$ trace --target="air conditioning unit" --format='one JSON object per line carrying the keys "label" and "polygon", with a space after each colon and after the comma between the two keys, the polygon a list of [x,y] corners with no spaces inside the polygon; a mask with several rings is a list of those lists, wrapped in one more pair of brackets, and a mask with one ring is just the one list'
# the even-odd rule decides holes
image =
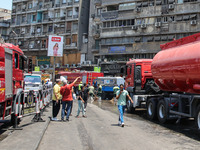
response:
{"label": "air conditioning unit", "polygon": [[156,22],[155,25],[155,27],[161,27],[161,22]]}
{"label": "air conditioning unit", "polygon": [[141,8],[139,7],[137,7],[136,10],[137,13],[141,12]]}
{"label": "air conditioning unit", "polygon": [[169,4],[169,10],[173,10],[174,8],[174,4]]}
{"label": "air conditioning unit", "polygon": [[138,28],[138,26],[134,25],[133,27],[132,25],[132,30],[137,30]]}
{"label": "air conditioning unit", "polygon": [[91,65],[91,61],[86,61],[87,66],[88,65]]}
{"label": "air conditioning unit", "polygon": [[61,26],[60,24],[60,27],[64,27],[66,26],[62,24]]}
{"label": "air conditioning unit", "polygon": [[69,68],[71,66],[68,64],[66,64],[66,67]]}
{"label": "air conditioning unit", "polygon": [[32,49],[34,46],[32,45],[28,45],[30,46],[28,47]]}
{"label": "air conditioning unit", "polygon": [[76,43],[71,43],[72,48],[73,47],[76,47]]}
{"label": "air conditioning unit", "polygon": [[56,27],[60,27],[60,25],[58,24],[53,25]]}
{"label": "air conditioning unit", "polygon": [[86,61],[83,61],[82,64],[85,65],[86,65]]}
{"label": "air conditioning unit", "polygon": [[197,24],[197,20],[193,20],[189,23],[192,25],[196,25]]}
{"label": "air conditioning unit", "polygon": [[142,24],[141,27],[143,29],[144,29],[148,26],[146,24]]}
{"label": "air conditioning unit", "polygon": [[79,63],[78,62],[77,67],[81,67],[81,63]]}
{"label": "air conditioning unit", "polygon": [[76,67],[76,64],[72,64],[71,67]]}
{"label": "air conditioning unit", "polygon": [[59,68],[60,66],[60,64],[58,63],[56,63],[56,68]]}
{"label": "air conditioning unit", "polygon": [[95,19],[93,18],[95,18],[95,14],[91,14],[91,18]]}

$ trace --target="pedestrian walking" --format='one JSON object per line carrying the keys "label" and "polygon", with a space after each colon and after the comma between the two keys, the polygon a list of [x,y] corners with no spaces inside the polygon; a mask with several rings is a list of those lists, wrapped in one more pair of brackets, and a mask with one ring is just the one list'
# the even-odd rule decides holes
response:
{"label": "pedestrian walking", "polygon": [[102,93],[102,86],[99,84],[98,83],[97,96],[99,101],[101,101]]}
{"label": "pedestrian walking", "polygon": [[[65,108],[67,112],[66,118],[66,122],[67,121],[69,121],[70,112],[72,104],[73,99],[72,94],[72,88],[76,82],[80,77],[77,77],[74,81],[73,83],[69,84],[67,84],[67,80],[65,78],[63,81],[64,86],[61,87],[60,92],[62,96],[62,105],[61,120],[64,121],[65,121],[64,119],[65,113]],[[67,109],[66,107],[67,104]]]}
{"label": "pedestrian walking", "polygon": [[88,101],[89,89],[87,85],[86,84],[85,82],[84,84],[84,98],[83,96],[84,104],[84,111],[86,114],[87,101]]}
{"label": "pedestrian walking", "polygon": [[52,110],[53,108],[52,113],[53,111],[53,116],[51,120],[53,121],[57,121],[58,120],[57,117],[58,114],[60,109],[60,102],[62,98],[61,93],[60,95],[60,90],[61,80],[60,79],[56,79],[56,84],[53,89],[53,96],[52,101],[53,99],[53,105]]}
{"label": "pedestrian walking", "polygon": [[84,91],[85,87],[83,86],[82,85],[81,90],[79,93],[78,100],[78,109],[76,117],[78,118],[80,113],[80,109],[82,112],[82,116],[85,117],[87,117],[85,115],[84,106],[84,102],[86,101],[83,100],[84,96]]}
{"label": "pedestrian walking", "polygon": [[89,100],[92,104],[94,100],[93,98],[94,94],[94,89],[93,85],[90,85],[89,88]]}
{"label": "pedestrian walking", "polygon": [[115,106],[117,102],[116,96],[116,93],[119,89],[118,85],[116,83],[114,87],[113,88],[114,98],[114,102]]}
{"label": "pedestrian walking", "polygon": [[118,101],[118,109],[120,114],[119,115],[119,126],[120,124],[123,128],[124,126],[124,121],[123,116],[126,105],[126,98],[128,97],[131,102],[133,103],[133,101],[126,90],[124,90],[124,87],[122,83],[120,86],[120,91],[119,89],[116,93],[116,98]]}

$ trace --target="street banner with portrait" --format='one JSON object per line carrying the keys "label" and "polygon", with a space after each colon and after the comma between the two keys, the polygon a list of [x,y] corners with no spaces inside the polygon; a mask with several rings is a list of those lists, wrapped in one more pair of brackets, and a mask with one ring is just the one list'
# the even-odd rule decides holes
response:
{"label": "street banner with portrait", "polygon": [[49,35],[48,50],[48,56],[56,56],[60,57],[63,56],[63,36]]}

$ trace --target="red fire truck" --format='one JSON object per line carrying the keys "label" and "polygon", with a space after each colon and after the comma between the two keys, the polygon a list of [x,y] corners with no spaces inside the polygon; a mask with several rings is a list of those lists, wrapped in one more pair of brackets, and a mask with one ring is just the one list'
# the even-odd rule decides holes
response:
{"label": "red fire truck", "polygon": [[3,43],[5,44],[0,44],[0,120],[4,120],[10,115],[12,119],[14,115],[14,111],[13,102],[14,101],[16,96],[19,92],[23,90],[24,78],[24,70],[26,57],[21,49],[17,46],[15,46],[9,43]]}
{"label": "red fire truck", "polygon": [[69,72],[61,71],[60,73],[59,71],[56,77],[56,78],[60,78],[60,76],[64,76],[69,82],[73,82],[77,77],[82,77],[76,82],[75,86],[79,86],[78,85],[82,80],[82,84],[83,83],[89,84],[87,83],[93,84],[93,80],[94,80],[98,77],[103,77],[104,75],[103,73],[93,72],[85,71],[73,72]]}
{"label": "red fire truck", "polygon": [[170,119],[177,119],[177,122],[179,122],[181,118],[194,118],[198,129],[200,129],[200,80],[199,76],[200,72],[200,55],[199,51],[200,43],[200,33],[183,38],[161,45],[162,51],[156,54],[153,60],[132,60],[127,62],[126,81],[125,85],[127,90],[130,94],[134,101],[133,105],[130,101],[127,101],[127,108],[129,112],[135,111],[135,108],[143,107],[147,108],[147,117],[150,119],[154,119],[157,117],[160,122],[163,123]]}

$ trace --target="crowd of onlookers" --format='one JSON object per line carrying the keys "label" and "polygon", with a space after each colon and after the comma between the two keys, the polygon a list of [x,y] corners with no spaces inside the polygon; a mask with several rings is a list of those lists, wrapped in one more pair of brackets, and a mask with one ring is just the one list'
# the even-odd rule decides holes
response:
{"label": "crowd of onlookers", "polygon": [[[79,115],[81,111],[82,113],[82,117],[86,117],[86,111],[87,103],[88,101],[93,102],[95,98],[96,99],[101,99],[102,89],[101,85],[97,85],[97,82],[94,82],[93,85],[87,84],[82,84],[82,82],[77,86],[79,87],[75,87],[74,88],[75,84],[80,77],[76,78],[72,83],[68,82],[64,77],[61,77],[61,79],[56,79],[56,84],[54,85],[53,92],[53,112],[52,121],[58,121],[57,116],[59,112],[60,108],[61,103],[62,104],[61,115],[61,121],[69,121],[69,116],[71,115],[73,104],[73,100],[78,100],[78,109],[76,117],[79,118]],[[66,115],[66,120],[65,118]]]}

